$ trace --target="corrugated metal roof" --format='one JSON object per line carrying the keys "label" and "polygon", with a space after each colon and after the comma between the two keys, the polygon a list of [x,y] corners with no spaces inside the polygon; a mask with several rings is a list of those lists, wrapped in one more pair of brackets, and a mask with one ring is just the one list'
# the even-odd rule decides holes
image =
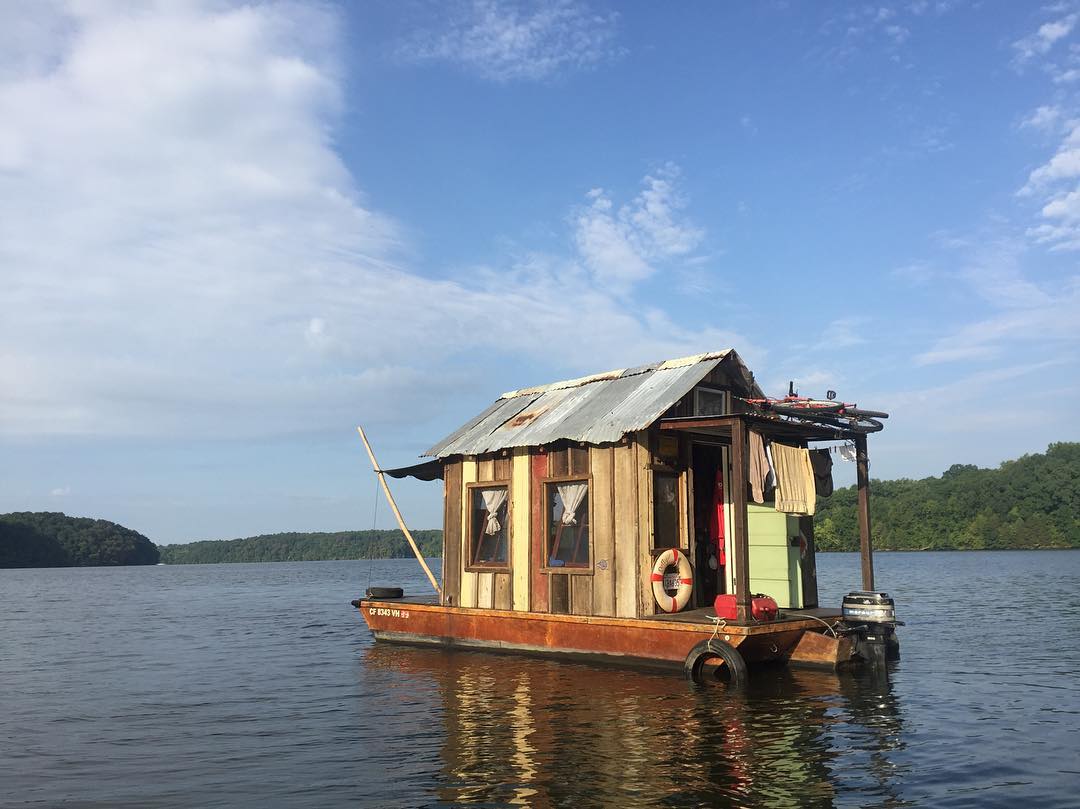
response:
{"label": "corrugated metal roof", "polygon": [[725,350],[628,369],[623,369],[506,393],[485,411],[427,451],[424,455],[442,458],[457,455],[476,455],[514,447],[538,446],[565,439],[595,444],[618,441],[624,434],[648,427],[676,403],[728,356],[732,356],[752,389],[757,388],[735,351]]}

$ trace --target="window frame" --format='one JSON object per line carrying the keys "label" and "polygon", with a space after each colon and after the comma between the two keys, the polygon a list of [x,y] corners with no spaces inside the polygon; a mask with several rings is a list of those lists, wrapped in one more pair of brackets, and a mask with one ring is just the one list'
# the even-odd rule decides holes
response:
{"label": "window frame", "polygon": [[[489,573],[512,573],[511,558],[511,547],[513,540],[513,508],[511,480],[497,480],[495,481],[470,482],[465,485],[466,495],[465,543],[466,561],[463,567],[466,572]],[[475,552],[474,543],[478,529],[474,524],[473,493],[475,489],[491,489],[494,488],[503,488],[507,491],[506,510],[506,562],[474,562]]]}
{"label": "window frame", "polygon": [[[651,551],[656,555],[670,549],[683,550],[683,524],[687,516],[685,512],[682,495],[683,483],[683,473],[680,469],[654,465],[649,469],[653,477],[651,484],[652,502]],[[675,508],[676,512],[675,527],[675,545],[657,546],[656,513],[656,475],[664,475],[673,479],[675,487]]]}
{"label": "window frame", "polygon": [[700,412],[699,403],[699,394],[703,393],[710,394],[719,394],[723,397],[724,407],[723,406],[724,413],[719,415],[731,415],[732,401],[731,391],[726,389],[704,385],[698,385],[693,390],[692,416],[708,417],[707,415]]}
{"label": "window frame", "polygon": [[[542,537],[543,547],[541,572],[549,574],[553,573],[573,575],[594,575],[594,544],[592,538],[594,507],[592,496],[593,492],[593,479],[591,474],[567,474],[563,475],[545,477],[541,479],[542,495]],[[552,506],[551,494],[554,484],[582,482],[587,484],[587,515],[589,531],[588,552],[588,563],[584,566],[550,566],[549,523]]]}

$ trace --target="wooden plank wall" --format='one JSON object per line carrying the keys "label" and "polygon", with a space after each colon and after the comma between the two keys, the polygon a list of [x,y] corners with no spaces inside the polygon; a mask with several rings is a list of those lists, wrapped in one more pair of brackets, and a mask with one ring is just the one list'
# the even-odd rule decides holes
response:
{"label": "wooden plank wall", "polygon": [[638,561],[638,478],[636,466],[636,445],[633,441],[613,447],[613,491],[614,507],[613,514],[615,569],[615,612],[618,617],[636,617],[638,608],[637,602],[639,586]]}
{"label": "wooden plank wall", "polygon": [[653,479],[651,467],[649,435],[645,430],[634,434],[635,469],[637,477],[638,539],[638,616],[653,615],[656,611],[650,576],[653,565],[652,492]]}
{"label": "wooden plank wall", "polygon": [[[648,433],[643,431],[630,437],[625,443],[598,447],[575,446],[550,449],[518,449],[505,456],[482,456],[447,465],[445,514],[447,530],[444,569],[446,596],[461,606],[587,615],[632,617],[655,614],[650,577],[652,565],[652,476]],[[577,474],[590,479],[589,521],[593,563],[591,573],[543,573],[546,533],[543,486],[547,478]],[[466,535],[469,509],[467,483],[488,481],[510,483],[510,573],[480,573],[465,571],[469,543]],[[690,498],[685,483],[680,484],[684,506]]]}
{"label": "wooden plank wall", "polygon": [[550,594],[548,576],[542,572],[544,548],[543,499],[543,479],[548,476],[549,460],[547,453],[542,450],[535,450],[530,459],[530,486],[531,494],[530,503],[531,547],[530,554],[530,610],[537,612],[549,612]]}
{"label": "wooden plank wall", "polygon": [[530,604],[530,541],[531,511],[530,455],[528,449],[514,449],[512,458],[510,497],[512,509],[511,520],[511,553],[510,557],[512,573],[511,594],[511,609],[527,612]]}
{"label": "wooden plank wall", "polygon": [[444,465],[444,534],[442,571],[443,605],[459,605],[460,587],[462,568],[461,552],[462,544],[462,466],[460,462],[452,462]]}
{"label": "wooden plank wall", "polygon": [[476,607],[477,574],[464,569],[467,562],[468,546],[468,493],[467,484],[477,481],[477,462],[473,459],[464,459],[461,464],[462,472],[462,494],[461,525],[460,533],[462,550],[461,557],[461,577],[459,605],[463,607]]}
{"label": "wooden plank wall", "polygon": [[614,480],[614,448],[609,447],[594,447],[589,450],[592,479],[590,494],[592,501],[592,520],[590,528],[593,550],[592,615],[613,616],[615,611]]}

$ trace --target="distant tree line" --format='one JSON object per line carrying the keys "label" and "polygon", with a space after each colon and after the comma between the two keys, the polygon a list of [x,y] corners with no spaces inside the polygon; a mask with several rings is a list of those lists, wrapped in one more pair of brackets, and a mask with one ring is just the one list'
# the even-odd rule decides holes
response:
{"label": "distant tree line", "polygon": [[[1045,454],[1033,454],[1002,463],[998,469],[983,469],[970,465],[953,465],[941,476],[922,479],[872,480],[870,503],[874,548],[893,550],[954,550],[1080,548],[1080,443],[1054,443]],[[852,551],[858,549],[857,490],[855,486],[836,490],[830,498],[819,498],[815,520],[815,542],[820,550]]]}
{"label": "distant tree line", "polygon": [[[971,465],[954,465],[939,477],[872,481],[871,512],[875,548],[886,550],[954,550],[1080,548],[1080,443],[1055,443],[1043,454],[1033,454],[1002,463],[998,469],[981,469]],[[74,517],[52,512],[21,512],[0,515],[0,568],[111,565],[129,565],[201,563],[336,560],[410,557],[412,552],[400,530],[379,530],[327,533],[283,533],[230,540],[197,542],[157,547],[144,535],[107,520]],[[857,489],[850,486],[818,500],[815,528],[817,547],[824,551],[850,551],[858,549]],[[442,555],[442,532],[436,529],[412,532],[425,556],[438,557]]]}
{"label": "distant tree line", "polygon": [[[371,559],[412,557],[412,552],[401,530],[366,530],[359,531],[328,533],[282,533],[230,540],[200,541],[186,544],[166,545],[160,548],[162,561],[168,564],[187,564]],[[411,532],[425,557],[442,557],[442,530],[420,530]]]}
{"label": "distant tree line", "polygon": [[71,517],[62,513],[46,512],[18,512],[0,515],[0,568],[98,566],[131,565],[153,565],[159,561],[158,549],[146,536],[107,520]]}

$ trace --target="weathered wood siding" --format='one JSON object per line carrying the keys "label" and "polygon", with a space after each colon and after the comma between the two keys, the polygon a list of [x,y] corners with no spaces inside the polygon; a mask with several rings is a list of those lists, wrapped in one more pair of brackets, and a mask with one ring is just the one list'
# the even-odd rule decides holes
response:
{"label": "weathered wood siding", "polygon": [[[460,606],[586,615],[633,617],[652,615],[656,610],[650,577],[653,561],[653,475],[649,433],[642,431],[615,445],[586,447],[569,446],[512,450],[509,454],[480,456],[447,465],[445,489],[447,542],[444,581],[447,597]],[[547,516],[544,512],[544,487],[548,479],[578,475],[589,480],[589,525],[592,566],[587,572],[545,572]],[[468,571],[469,483],[495,482],[509,484],[509,572]],[[680,514],[679,544],[684,550],[691,545],[690,481],[684,472],[679,481]]]}
{"label": "weathered wood siding", "polygon": [[444,467],[444,533],[442,575],[443,605],[459,605],[462,564],[462,467],[460,462],[449,462]]}
{"label": "weathered wood siding", "polygon": [[635,471],[637,478],[638,538],[638,616],[652,615],[656,612],[650,576],[653,564],[653,500],[652,490],[653,486],[652,471],[650,465],[649,437],[647,432],[643,431],[634,434],[633,438]]}
{"label": "weathered wood siding", "polygon": [[511,523],[511,565],[512,571],[511,608],[515,610],[530,610],[530,595],[531,527],[532,519],[530,455],[528,449],[515,449],[512,457],[511,480],[511,491],[510,496],[513,508]]}
{"label": "weathered wood siding", "polygon": [[593,557],[592,610],[590,614],[604,616],[615,616],[615,543],[614,520],[614,449],[608,446],[590,448],[590,468],[592,475],[592,487],[590,493],[592,504],[592,519],[590,534],[593,545]]}
{"label": "weathered wood siding", "polygon": [[620,617],[633,617],[637,616],[638,580],[638,545],[639,541],[638,478],[636,467],[636,445],[633,441],[613,447],[613,487],[614,509],[613,513],[615,580],[615,614]]}
{"label": "weathered wood siding", "polygon": [[549,455],[542,450],[534,450],[530,458],[530,521],[531,529],[530,556],[530,610],[538,612],[548,612],[550,608],[550,594],[548,576],[542,571],[544,550],[543,497],[543,480],[549,475]]}
{"label": "weathered wood siding", "polygon": [[463,607],[476,607],[477,574],[466,570],[469,540],[468,535],[468,491],[467,484],[477,482],[478,466],[475,459],[465,459],[461,462],[462,474],[462,480],[460,545],[462,549],[461,558],[461,579],[459,605]]}

